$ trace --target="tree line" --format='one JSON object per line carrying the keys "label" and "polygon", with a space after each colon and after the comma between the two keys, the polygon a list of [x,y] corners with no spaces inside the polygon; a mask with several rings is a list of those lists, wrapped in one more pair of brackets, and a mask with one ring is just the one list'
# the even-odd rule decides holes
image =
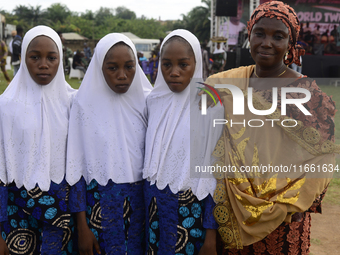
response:
{"label": "tree line", "polygon": [[105,7],[100,7],[98,11],[87,10],[84,12],[73,12],[66,6],[57,2],[44,10],[39,5],[35,7],[28,5],[19,5],[11,12],[0,10],[0,13],[4,15],[7,23],[22,26],[26,32],[31,28],[37,25],[47,25],[55,30],[63,33],[70,32],[76,32],[88,38],[97,40],[109,33],[116,32],[130,32],[142,38],[156,38],[165,37],[167,31],[181,28],[189,30],[197,36],[200,41],[209,40],[210,34],[210,20],[208,19],[210,15],[210,0],[201,0],[205,6],[200,6],[194,7],[188,14],[182,14],[182,19],[174,21],[160,21],[153,19],[148,19],[143,15],[138,18],[134,12],[123,6],[118,7],[114,9]]}

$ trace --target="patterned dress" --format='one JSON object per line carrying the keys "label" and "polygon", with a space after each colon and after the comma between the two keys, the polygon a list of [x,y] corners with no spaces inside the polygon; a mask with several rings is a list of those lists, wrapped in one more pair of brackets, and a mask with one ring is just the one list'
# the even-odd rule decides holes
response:
{"label": "patterned dress", "polygon": [[[233,249],[224,249],[224,243],[219,239],[218,250],[218,254],[229,255],[247,255],[251,254],[258,255],[283,255],[288,254],[305,255],[309,254],[310,250],[311,217],[310,213],[321,213],[321,203],[327,190],[327,187],[316,199],[311,207],[306,212],[293,214],[291,223],[284,222],[270,234],[263,239],[249,246],[244,246],[241,250]],[[334,122],[331,117],[335,110],[334,103],[317,85],[315,81],[305,77],[303,77],[295,81],[296,84],[288,85],[297,87],[297,83],[298,85],[311,91],[312,97],[305,105],[312,115],[307,117],[291,106],[287,106],[287,116],[301,121],[306,125],[310,125],[320,132],[321,136],[325,139],[334,142]],[[272,91],[265,90],[261,92],[263,98],[272,103]],[[281,91],[278,95],[279,108],[281,100]],[[298,97],[300,94],[295,94],[290,97]]]}
{"label": "patterned dress", "polygon": [[[98,241],[102,255],[108,254],[112,255],[117,254],[142,255],[144,250],[144,225],[145,217],[144,210],[143,183],[142,181],[134,183],[117,184],[109,180],[108,184],[104,186],[100,185],[94,180],[87,186],[83,178],[78,186],[76,194],[78,203],[77,207],[79,208],[86,204],[86,215],[88,224],[90,229],[94,234]],[[73,250],[77,250],[77,237],[75,231],[75,237],[73,241],[74,246]],[[97,254],[94,249],[94,254]]]}
{"label": "patterned dress", "polygon": [[218,239],[218,254],[227,255],[247,255],[251,254],[258,255],[273,255],[298,254],[305,255],[309,254],[310,242],[311,217],[310,213],[321,213],[321,202],[327,190],[327,188],[315,201],[312,207],[307,212],[301,213],[296,213],[293,215],[291,223],[283,223],[265,238],[264,239],[249,246],[245,246],[242,250],[233,249],[225,250],[222,241]]}
{"label": "patterned dress", "polygon": [[1,235],[6,242],[11,254],[23,254],[27,255],[40,254],[72,254],[71,233],[70,223],[71,221],[71,210],[68,205],[69,195],[73,196],[69,186],[64,179],[59,185],[52,182],[49,191],[43,192],[37,186],[35,189],[28,191],[23,187],[19,189],[13,183],[7,186],[1,185],[0,201],[1,205],[8,205],[0,207]]}
{"label": "patterned dress", "polygon": [[217,225],[214,219],[212,212],[215,205],[210,195],[200,202],[190,189],[186,191],[173,194],[168,186],[163,190],[159,190],[155,185],[151,185],[145,180],[144,188],[146,219],[146,246],[148,255],[157,255],[155,254],[168,255],[173,254],[180,255],[185,254],[190,255],[197,254],[204,242],[205,236],[205,229],[216,229]]}

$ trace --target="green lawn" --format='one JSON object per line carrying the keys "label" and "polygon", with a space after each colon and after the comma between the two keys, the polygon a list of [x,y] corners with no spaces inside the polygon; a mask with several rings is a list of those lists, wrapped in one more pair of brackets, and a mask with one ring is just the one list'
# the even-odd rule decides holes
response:
{"label": "green lawn", "polygon": [[[334,174],[333,178],[329,186],[328,190],[324,199],[324,202],[332,204],[340,205],[340,174],[339,172]],[[320,87],[327,95],[332,96],[332,98],[336,103],[337,108],[340,109],[340,87],[328,86],[320,86]],[[336,143],[340,145],[340,110],[337,111],[335,118],[335,128],[336,126],[335,135]],[[339,154],[336,161],[336,165],[340,166],[340,159]]]}

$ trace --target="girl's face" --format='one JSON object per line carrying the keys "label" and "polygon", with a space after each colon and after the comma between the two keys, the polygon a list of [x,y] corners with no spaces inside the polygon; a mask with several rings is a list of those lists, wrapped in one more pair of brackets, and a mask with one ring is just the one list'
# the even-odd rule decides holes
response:
{"label": "girl's face", "polygon": [[107,53],[104,59],[102,69],[103,74],[106,81],[108,85],[115,93],[121,94],[127,92],[134,78],[136,70],[136,63],[134,55],[132,50],[128,45],[119,44],[112,47]]}
{"label": "girl's face", "polygon": [[28,71],[30,75],[35,82],[40,85],[47,85],[53,80],[57,73],[59,65],[60,59],[58,48],[54,41],[50,38],[46,36],[38,36],[31,41],[27,49],[26,56],[26,63]]}
{"label": "girl's face", "polygon": [[283,64],[283,60],[285,55],[288,50],[289,42],[289,31],[285,24],[280,20],[273,18],[264,17],[259,20],[253,27],[250,37],[250,41],[251,53],[252,57],[257,64],[264,67],[270,67],[279,65]]}
{"label": "girl's face", "polygon": [[181,92],[188,86],[193,75],[195,70],[195,57],[193,51],[189,45],[179,41],[174,40],[165,45],[166,46],[162,49],[161,60],[161,69],[164,79],[168,86],[171,91],[177,93]]}

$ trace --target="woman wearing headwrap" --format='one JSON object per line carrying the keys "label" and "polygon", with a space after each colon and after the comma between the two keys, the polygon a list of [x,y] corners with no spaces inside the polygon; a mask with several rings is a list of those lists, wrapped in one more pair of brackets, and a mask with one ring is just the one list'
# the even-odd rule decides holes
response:
{"label": "woman wearing headwrap", "polygon": [[[248,32],[251,54],[256,64],[252,66],[242,67],[217,74],[208,78],[207,83],[212,85],[219,84],[232,84],[236,86],[233,93],[237,90],[248,96],[248,104],[240,115],[233,103],[238,100],[229,89],[220,89],[222,99],[225,110],[225,118],[228,122],[213,154],[218,158],[217,164],[233,167],[228,173],[216,175],[217,185],[213,198],[217,204],[214,211],[215,218],[219,225],[218,231],[222,239],[221,254],[309,254],[311,212],[321,212],[321,202],[332,175],[332,168],[335,168],[335,153],[339,152],[339,146],[334,145],[334,122],[335,104],[316,84],[314,80],[306,78],[286,66],[292,63],[299,64],[299,58],[303,51],[296,43],[299,32],[299,21],[293,9],[280,1],[273,1],[262,4],[255,9],[248,24]],[[285,98],[292,100],[286,105],[282,103]],[[304,91],[296,94],[296,89]],[[293,102],[302,101],[296,106]],[[269,110],[265,114],[262,110]],[[310,92],[311,98],[307,96]]]}
{"label": "woman wearing headwrap", "polygon": [[[62,62],[62,45],[58,34],[50,28],[45,26],[37,26],[28,31],[23,39],[22,52],[22,64],[16,75],[6,90],[0,97],[0,181],[7,186],[1,187],[0,196],[0,209],[1,233],[7,244],[10,254],[60,254],[70,238],[70,232],[69,225],[71,213],[68,204],[70,189],[64,178],[66,165],[66,147],[69,113],[73,97],[75,92],[65,80]],[[0,248],[4,247],[1,243]]]}
{"label": "woman wearing headwrap", "polygon": [[[82,200],[87,206],[87,210],[77,213],[78,242],[80,254],[91,254],[94,249],[102,254],[143,254],[144,248],[143,244],[144,222],[145,215],[144,206],[142,173],[144,158],[144,148],[147,123],[146,104],[146,97],[153,88],[138,63],[136,50],[131,40],[122,34],[116,33],[111,33],[102,38],[97,45],[96,49],[73,105],[70,116],[69,133],[67,152],[67,169],[66,178],[69,184],[73,185],[79,182],[83,183],[83,176],[87,184],[82,190],[78,189],[80,194],[75,200]],[[94,236],[98,241],[98,246]]]}

